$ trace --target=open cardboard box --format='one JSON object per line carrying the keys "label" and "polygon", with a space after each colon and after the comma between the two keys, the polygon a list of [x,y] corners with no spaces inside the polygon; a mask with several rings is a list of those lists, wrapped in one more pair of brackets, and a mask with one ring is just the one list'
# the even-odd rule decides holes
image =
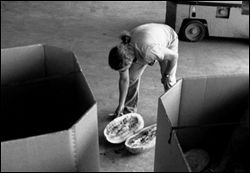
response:
{"label": "open cardboard box", "polygon": [[248,136],[249,134],[249,74],[240,74],[240,75],[200,77],[185,78],[178,81],[175,86],[159,98],[158,107],[157,132],[155,158],[155,163],[154,168],[156,172],[192,172],[190,166],[185,157],[184,153],[192,149],[198,148],[207,151],[210,157],[210,162],[217,163],[223,158],[223,154],[228,144],[234,130],[241,120],[242,115],[244,115],[248,109],[248,120],[244,122],[248,124]]}
{"label": "open cardboard box", "polygon": [[49,171],[58,172],[99,171],[99,149],[98,138],[97,105],[92,93],[78,63],[74,54],[70,51],[46,45],[32,45],[30,46],[20,47],[5,49],[1,49],[1,150],[1,171],[37,171],[45,172]]}

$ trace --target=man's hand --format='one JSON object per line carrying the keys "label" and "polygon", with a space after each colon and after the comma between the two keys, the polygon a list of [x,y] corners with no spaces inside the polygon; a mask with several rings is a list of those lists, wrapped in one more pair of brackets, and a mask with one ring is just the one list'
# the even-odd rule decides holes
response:
{"label": "man's hand", "polygon": [[124,106],[121,106],[119,104],[115,111],[116,112],[108,114],[109,116],[115,118],[119,117],[123,115],[123,112]]}
{"label": "man's hand", "polygon": [[[164,56],[164,58],[163,59],[159,61],[161,70],[162,77],[161,81],[164,87],[165,92],[169,90],[172,87],[175,82],[170,80],[170,74],[173,75],[175,75],[177,65],[178,57],[178,53],[175,52],[167,48],[163,49],[162,49]],[[173,76],[171,78],[173,81]],[[174,77],[175,79],[175,76]]]}
{"label": "man's hand", "polygon": [[164,87],[164,88],[165,93],[167,91],[171,88],[169,76],[162,76],[161,81]]}
{"label": "man's hand", "polygon": [[118,117],[122,115],[123,115],[123,113],[124,105],[122,105],[120,106],[119,104],[115,111],[114,116]]}

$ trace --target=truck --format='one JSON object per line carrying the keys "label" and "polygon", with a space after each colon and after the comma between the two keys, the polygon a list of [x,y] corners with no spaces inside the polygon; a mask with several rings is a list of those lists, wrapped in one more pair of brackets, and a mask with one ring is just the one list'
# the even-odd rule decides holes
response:
{"label": "truck", "polygon": [[244,38],[249,39],[249,1],[167,1],[166,16],[165,23],[173,28],[177,32],[181,39],[193,42],[201,41],[204,37],[209,36],[221,37]]}

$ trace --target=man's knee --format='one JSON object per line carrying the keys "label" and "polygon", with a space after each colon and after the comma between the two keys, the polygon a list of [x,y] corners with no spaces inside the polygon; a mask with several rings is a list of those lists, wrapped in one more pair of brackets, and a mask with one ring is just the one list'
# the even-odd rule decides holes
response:
{"label": "man's knee", "polygon": [[130,77],[129,84],[131,85],[133,85],[140,80],[139,79],[138,77]]}

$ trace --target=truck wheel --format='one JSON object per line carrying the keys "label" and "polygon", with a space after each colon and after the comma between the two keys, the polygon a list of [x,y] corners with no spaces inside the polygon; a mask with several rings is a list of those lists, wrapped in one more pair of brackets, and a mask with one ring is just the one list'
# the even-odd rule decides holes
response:
{"label": "truck wheel", "polygon": [[184,39],[192,42],[196,42],[201,40],[205,37],[206,33],[206,29],[205,25],[201,22],[197,20],[194,20],[190,21],[183,26],[181,33]]}

